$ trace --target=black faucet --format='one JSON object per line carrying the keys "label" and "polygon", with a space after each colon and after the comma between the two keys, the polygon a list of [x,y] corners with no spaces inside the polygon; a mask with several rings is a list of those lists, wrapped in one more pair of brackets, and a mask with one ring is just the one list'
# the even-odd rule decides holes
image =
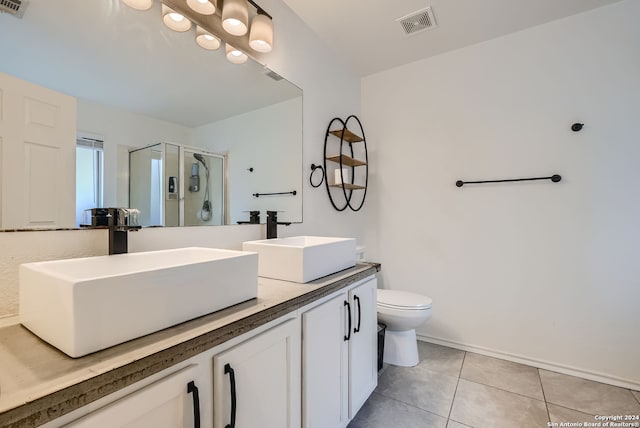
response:
{"label": "black faucet", "polygon": [[237,224],[259,224],[260,222],[260,211],[254,210],[250,211],[249,210],[250,216],[250,220],[248,221],[237,221]]}
{"label": "black faucet", "polygon": [[109,255],[122,254],[126,254],[128,251],[128,231],[136,231],[142,228],[138,225],[130,225],[128,214],[128,210],[121,208],[110,208],[108,216],[109,236]]}
{"label": "black faucet", "polygon": [[284,225],[288,226],[292,223],[288,222],[277,222],[277,211],[267,211],[267,219],[266,223],[267,235],[267,239],[272,239],[277,238],[277,225]]}

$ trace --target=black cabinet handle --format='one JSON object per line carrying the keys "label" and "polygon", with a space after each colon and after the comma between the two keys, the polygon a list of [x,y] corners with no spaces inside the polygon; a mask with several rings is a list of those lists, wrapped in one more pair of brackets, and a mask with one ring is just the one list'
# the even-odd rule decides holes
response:
{"label": "black cabinet handle", "polygon": [[356,295],[354,295],[354,301],[358,302],[357,303],[358,317],[357,327],[355,328],[354,329],[354,334],[360,332],[361,320],[361,311],[360,298]]}
{"label": "black cabinet handle", "polygon": [[235,373],[233,368],[227,363],[224,367],[224,373],[229,375],[230,379],[231,401],[231,419],[230,424],[227,424],[225,428],[235,428],[236,414],[236,390]]}
{"label": "black cabinet handle", "polygon": [[200,414],[199,395],[199,391],[193,380],[187,384],[187,392],[193,394],[193,402],[194,424],[194,428],[200,428]]}
{"label": "black cabinet handle", "polygon": [[345,300],[344,302],[344,306],[348,307],[347,308],[348,327],[347,332],[349,334],[344,336],[344,341],[346,341],[350,340],[351,334],[352,323],[351,322],[351,306],[349,302]]}

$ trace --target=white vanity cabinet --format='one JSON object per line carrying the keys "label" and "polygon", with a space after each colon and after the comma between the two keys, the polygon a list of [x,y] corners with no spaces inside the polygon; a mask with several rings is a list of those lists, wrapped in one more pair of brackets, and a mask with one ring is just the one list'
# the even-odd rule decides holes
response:
{"label": "white vanity cabinet", "polygon": [[371,277],[357,283],[321,304],[302,313],[303,356],[303,424],[305,428],[345,427],[361,407],[377,385],[377,352],[376,279]]}
{"label": "white vanity cabinet", "polygon": [[349,292],[349,298],[351,302],[353,323],[352,335],[349,342],[349,418],[352,419],[369,397],[377,385],[377,301],[376,297],[377,283],[375,278],[353,288]]}
{"label": "white vanity cabinet", "polygon": [[201,400],[199,386],[205,385],[208,380],[198,376],[198,365],[194,364],[180,370],[93,412],[65,426],[69,428],[185,428],[200,428],[200,415]]}
{"label": "white vanity cabinet", "polygon": [[227,342],[180,363],[181,368],[170,368],[124,390],[101,399],[45,425],[46,428],[196,428],[229,427],[301,428],[301,339],[300,318],[287,316]]}
{"label": "white vanity cabinet", "polygon": [[[328,428],[344,428],[353,418],[377,385],[377,349],[376,278],[371,275],[331,294],[258,326],[161,371],[46,423],[42,428],[164,428],[298,428],[305,427]],[[146,366],[130,367],[136,374]],[[159,360],[165,365],[167,356]]]}
{"label": "white vanity cabinet", "polygon": [[300,428],[301,391],[300,366],[300,323],[298,318],[286,322],[215,356],[213,360],[213,396],[214,428],[252,428],[256,427],[275,428]]}

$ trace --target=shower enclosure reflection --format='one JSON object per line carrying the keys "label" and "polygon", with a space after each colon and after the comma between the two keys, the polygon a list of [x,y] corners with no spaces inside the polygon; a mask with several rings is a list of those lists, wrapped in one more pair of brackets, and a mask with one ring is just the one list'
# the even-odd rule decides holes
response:
{"label": "shower enclosure reflection", "polygon": [[159,143],[145,148],[129,151],[129,167],[130,173],[129,192],[130,206],[139,210],[139,223],[143,226],[176,226],[219,225],[226,224],[226,184],[225,155],[218,154],[170,143]]}
{"label": "shower enclosure reflection", "polygon": [[[219,225],[226,224],[225,217],[225,161],[224,156],[203,151],[199,149],[195,151],[183,147],[183,182],[189,185],[184,193],[183,204],[183,213],[180,217],[185,220],[181,225],[187,226],[202,225]],[[194,189],[190,186],[193,181],[199,182],[199,187]]]}

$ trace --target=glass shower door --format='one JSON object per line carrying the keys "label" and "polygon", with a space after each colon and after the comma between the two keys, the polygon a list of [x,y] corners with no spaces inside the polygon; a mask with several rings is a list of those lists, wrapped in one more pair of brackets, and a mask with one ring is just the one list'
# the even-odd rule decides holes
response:
{"label": "glass shower door", "polygon": [[129,207],[139,209],[138,221],[141,226],[180,226],[179,178],[180,174],[180,146],[166,143],[160,143],[145,148],[134,150],[129,153],[129,168],[130,172],[129,191]]}
{"label": "glass shower door", "polygon": [[130,187],[129,191],[130,208],[134,208],[139,210],[138,220],[140,225],[145,226],[154,226],[163,225],[163,200],[162,193],[163,171],[163,148],[162,144],[157,144],[152,146],[129,152],[129,161]]}

